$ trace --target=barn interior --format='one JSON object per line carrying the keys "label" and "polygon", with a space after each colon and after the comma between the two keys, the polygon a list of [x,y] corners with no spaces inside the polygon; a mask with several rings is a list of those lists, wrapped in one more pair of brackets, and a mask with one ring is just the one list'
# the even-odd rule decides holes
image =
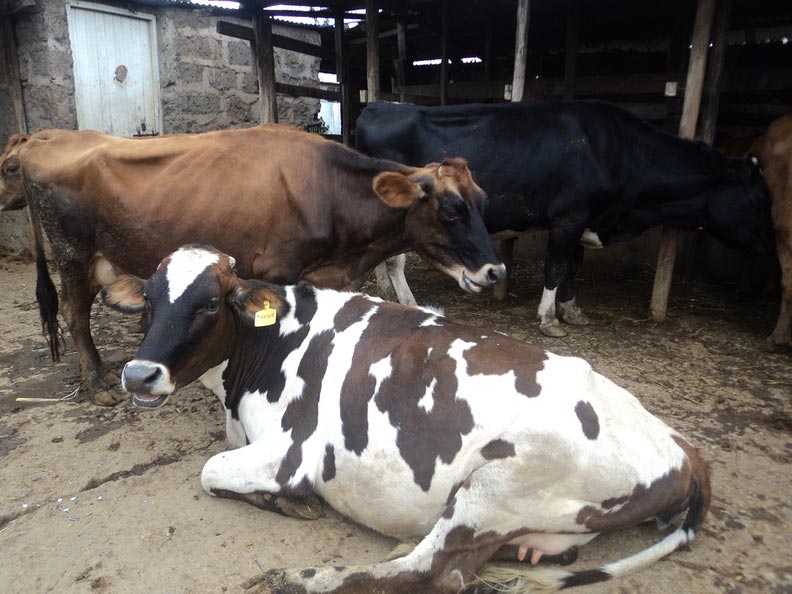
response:
{"label": "barn interior", "polygon": [[[343,103],[336,140],[354,144],[354,119],[368,100],[409,101],[424,105],[521,100],[601,99],[618,103],[676,134],[683,125],[692,60],[698,61],[700,99],[692,132],[687,118],[686,135],[741,150],[741,138],[761,133],[777,116],[792,112],[792,4],[787,0],[402,0],[329,0],[304,11],[305,3],[252,0],[222,4],[183,0],[0,0],[0,138],[44,127],[79,128],[67,10],[97,6],[150,19],[157,40],[162,110],[146,133],[200,132],[222,126],[250,126],[262,121],[286,121],[301,99]],[[261,574],[271,568],[375,563],[392,554],[397,542],[349,521],[328,508],[320,519],[307,523],[205,495],[198,479],[206,459],[227,449],[223,405],[198,382],[182,389],[166,407],[146,411],[126,403],[98,411],[81,389],[78,354],[70,341],[61,362],[52,364],[40,328],[25,212],[0,212],[0,484],[0,591],[15,594],[34,592],[257,592]],[[681,235],[665,324],[651,320],[648,310],[663,232],[658,228],[632,241],[588,254],[578,282],[580,302],[593,322],[562,340],[540,336],[534,316],[542,287],[543,233],[521,237],[514,249],[512,283],[503,301],[461,293],[453,281],[414,258],[408,259],[407,274],[419,303],[439,306],[453,319],[512,335],[559,355],[580,357],[634,394],[649,410],[689,437],[712,467],[714,498],[703,531],[690,547],[619,583],[592,584],[585,593],[646,592],[661,594],[778,594],[792,592],[792,496],[789,492],[792,408],[789,353],[766,354],[762,347],[778,313],[778,297],[737,294],[742,278],[759,267],[698,232]],[[97,303],[92,323],[101,355],[116,375],[135,353],[142,337],[137,317],[124,317]],[[590,569],[657,542],[655,526],[644,526],[599,537],[581,549],[577,568]],[[711,16],[703,51],[693,52],[696,23],[703,6]],[[314,71],[339,75],[339,82],[320,82]],[[309,73],[299,78],[280,72],[286,66]],[[316,59],[306,66],[286,51]]]}

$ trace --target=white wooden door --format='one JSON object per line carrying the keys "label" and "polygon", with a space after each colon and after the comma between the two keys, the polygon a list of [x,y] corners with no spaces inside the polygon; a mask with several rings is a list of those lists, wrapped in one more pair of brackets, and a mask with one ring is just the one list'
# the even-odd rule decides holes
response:
{"label": "white wooden door", "polygon": [[82,129],[94,129],[120,136],[131,136],[137,134],[155,134],[161,132],[155,17],[130,11],[76,0],[71,0],[67,5],[69,29],[73,57],[78,127]]}

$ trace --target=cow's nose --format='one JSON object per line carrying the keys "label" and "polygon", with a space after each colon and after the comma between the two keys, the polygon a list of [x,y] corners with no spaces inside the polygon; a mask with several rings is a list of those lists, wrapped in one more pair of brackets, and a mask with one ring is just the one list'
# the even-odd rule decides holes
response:
{"label": "cow's nose", "polygon": [[163,371],[160,365],[145,361],[133,360],[126,364],[122,376],[122,382],[125,389],[129,392],[148,392],[162,379]]}
{"label": "cow's nose", "polygon": [[487,278],[490,283],[494,285],[504,278],[506,270],[504,263],[499,265],[490,267],[487,271]]}

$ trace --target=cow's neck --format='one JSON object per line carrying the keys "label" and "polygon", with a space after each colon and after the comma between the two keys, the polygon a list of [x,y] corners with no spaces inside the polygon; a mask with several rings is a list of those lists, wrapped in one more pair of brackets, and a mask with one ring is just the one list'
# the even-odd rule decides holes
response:
{"label": "cow's neck", "polygon": [[279,401],[284,391],[289,389],[289,378],[283,369],[285,359],[303,344],[311,329],[310,321],[316,309],[316,291],[312,286],[297,285],[278,289],[285,305],[274,325],[258,329],[238,319],[232,348],[227,366],[223,372],[222,381],[225,394],[225,405],[235,419],[239,419],[239,405],[243,395],[255,392],[265,394],[270,403]]}
{"label": "cow's neck", "polygon": [[387,258],[407,251],[410,247],[406,231],[406,220],[409,209],[389,207],[373,190],[373,180],[378,173],[394,170],[409,174],[414,169],[388,162],[370,159],[366,161],[368,167],[361,170],[354,170],[345,181],[345,187],[338,187],[333,190],[340,195],[344,195],[347,201],[344,208],[335,213],[333,245],[328,245],[328,251],[322,259],[304,270],[300,280],[324,287],[345,290],[357,290],[377,264]]}

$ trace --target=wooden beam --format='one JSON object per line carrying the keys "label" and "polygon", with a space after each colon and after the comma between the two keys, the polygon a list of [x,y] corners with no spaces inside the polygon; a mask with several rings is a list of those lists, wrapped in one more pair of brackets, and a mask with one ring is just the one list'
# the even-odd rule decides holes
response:
{"label": "wooden beam", "polygon": [[[273,34],[272,37],[274,47],[305,54],[325,59],[331,59],[334,57],[333,52],[321,46],[294,39],[281,35]],[[252,28],[225,21],[218,21],[216,25],[216,30],[218,34],[224,35],[252,42],[254,42],[254,32]]]}
{"label": "wooden beam", "polygon": [[574,98],[576,73],[580,8],[579,0],[567,0],[565,51],[564,90],[563,99],[570,100]]}
{"label": "wooden beam", "polygon": [[344,17],[343,12],[337,12],[335,18],[335,28],[334,32],[335,50],[336,72],[339,85],[340,94],[341,128],[341,138],[344,145],[351,146],[351,132],[353,123],[351,117],[351,89],[349,81],[349,55],[344,26]]}
{"label": "wooden beam", "polygon": [[274,64],[274,52],[272,34],[272,23],[269,17],[263,14],[255,14],[254,19],[254,39],[256,64],[259,86],[260,112],[260,123],[278,123],[276,87]]}
{"label": "wooden beam", "polygon": [[379,101],[380,83],[379,46],[378,20],[376,0],[365,0],[366,22],[367,56],[367,101],[371,103]]}
{"label": "wooden beam", "polygon": [[4,17],[0,23],[0,31],[3,42],[3,50],[10,94],[11,104],[17,129],[21,133],[27,133],[27,125],[23,99],[21,81],[14,30],[11,17]]}
{"label": "wooden beam", "polygon": [[406,84],[406,58],[407,54],[406,47],[406,32],[403,22],[397,23],[397,56],[394,62],[394,68],[396,75],[396,87],[393,91],[403,95]]}
{"label": "wooden beam", "polygon": [[[398,35],[398,27],[390,30],[378,34],[379,39],[382,39]],[[360,45],[368,42],[368,35],[363,37],[359,37],[352,39],[350,39],[348,43],[351,45]],[[406,31],[414,30],[420,26],[416,24],[409,24],[405,26]]]}
{"label": "wooden beam", "polygon": [[[518,5],[516,19],[515,55],[511,98],[511,102],[519,102],[523,99],[525,88],[529,15],[530,9],[530,0],[518,0]],[[495,301],[500,302],[504,301],[508,294],[510,279],[511,265],[507,264],[506,273],[502,281],[495,285],[493,289],[493,297]],[[516,239],[511,238],[500,241],[500,248],[501,258],[504,262],[507,260],[511,261]]]}
{"label": "wooden beam", "polygon": [[512,89],[512,101],[518,102],[522,100],[524,95],[526,71],[528,30],[530,6],[530,0],[518,0],[518,4],[516,20],[516,29],[515,50],[514,67]]}
{"label": "wooden beam", "polygon": [[721,82],[727,46],[729,22],[731,13],[732,0],[718,0],[717,7],[715,14],[712,35],[713,48],[706,69],[706,81],[704,85],[702,120],[700,128],[699,138],[708,144],[712,145],[715,137],[719,108]]}
{"label": "wooden beam", "polygon": [[441,24],[440,47],[440,99],[441,105],[446,105],[448,100],[449,65],[448,62],[448,4],[447,0],[441,0],[440,15]]}
{"label": "wooden beam", "polygon": [[324,90],[320,88],[304,86],[278,82],[275,86],[276,92],[282,94],[294,97],[305,97],[317,99],[322,99],[330,101],[340,101],[341,97],[341,93],[337,91]]}
{"label": "wooden beam", "polygon": [[[684,100],[682,117],[680,122],[679,133],[681,137],[691,139],[695,136],[706,67],[708,48],[716,0],[699,0],[696,13]],[[666,227],[663,230],[650,307],[650,316],[653,320],[661,322],[666,319],[668,301],[679,235],[679,230]]]}

